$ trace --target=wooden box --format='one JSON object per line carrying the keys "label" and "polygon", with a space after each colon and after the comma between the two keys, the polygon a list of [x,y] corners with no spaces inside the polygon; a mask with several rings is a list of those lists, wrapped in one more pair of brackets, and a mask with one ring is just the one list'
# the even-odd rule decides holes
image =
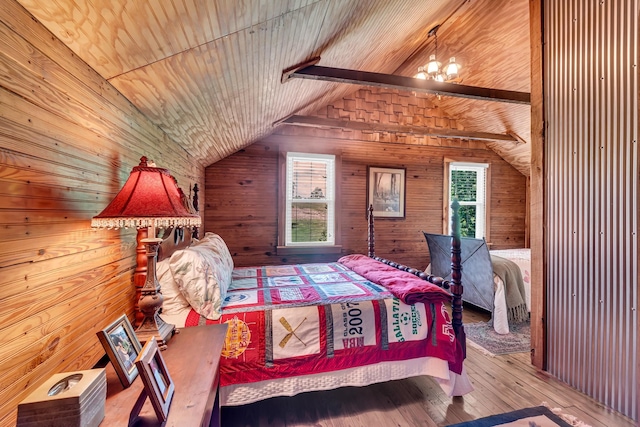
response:
{"label": "wooden box", "polygon": [[17,427],[97,427],[104,418],[106,395],[106,374],[104,369],[93,369],[89,370],[55,374],[39,387],[19,404],[18,408]]}

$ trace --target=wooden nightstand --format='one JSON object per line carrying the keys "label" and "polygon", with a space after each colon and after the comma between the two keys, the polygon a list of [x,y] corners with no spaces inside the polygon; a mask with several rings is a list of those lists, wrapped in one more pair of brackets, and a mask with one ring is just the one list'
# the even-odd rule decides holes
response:
{"label": "wooden nightstand", "polygon": [[[165,427],[204,426],[220,426],[220,408],[218,392],[219,384],[219,366],[220,356],[226,333],[227,324],[183,328],[169,341],[167,350],[161,353],[175,386],[175,390]],[[143,389],[142,380],[138,377],[128,389],[123,388],[111,364],[106,366],[107,378],[107,398],[105,408],[105,417],[100,426],[128,426],[129,416],[136,400]],[[132,426],[161,426],[148,398]]]}

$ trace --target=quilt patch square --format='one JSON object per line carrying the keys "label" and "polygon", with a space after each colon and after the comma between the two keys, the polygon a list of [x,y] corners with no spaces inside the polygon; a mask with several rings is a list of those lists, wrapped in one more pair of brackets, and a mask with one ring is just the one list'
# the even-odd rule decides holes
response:
{"label": "quilt patch square", "polygon": [[366,295],[368,292],[363,289],[355,284],[354,283],[337,283],[326,285],[317,285],[317,288],[325,295],[330,298],[339,297],[355,296],[359,296]]}
{"label": "quilt patch square", "polygon": [[231,284],[228,290],[251,289],[259,288],[259,284],[262,279],[259,279],[255,277],[248,277],[242,278],[233,279]]}
{"label": "quilt patch square", "polygon": [[259,341],[260,343],[260,324],[264,324],[263,316],[264,312],[249,312],[230,315],[223,315],[221,322],[228,325],[228,330],[221,354],[222,357],[230,359],[239,359],[245,362],[255,362],[260,360]]}
{"label": "quilt patch square", "polygon": [[360,275],[354,272],[349,270],[344,272],[350,279],[350,280],[360,282],[365,282],[368,280],[366,279]]}
{"label": "quilt patch square", "polygon": [[318,354],[320,351],[319,315],[317,306],[311,306],[307,307],[301,307],[272,310],[272,336],[273,354],[274,360],[305,355]]}
{"label": "quilt patch square", "polygon": [[283,266],[268,266],[264,267],[265,272],[267,277],[280,276],[294,276],[299,274],[295,266],[289,265],[285,265]]}
{"label": "quilt patch square", "polygon": [[234,268],[232,271],[232,280],[244,278],[249,277],[259,277],[260,275],[260,269],[253,267],[249,267],[245,268]]}
{"label": "quilt patch square", "polygon": [[270,291],[271,299],[274,305],[292,302],[304,303],[306,305],[321,301],[320,294],[312,287],[281,287]]}
{"label": "quilt patch square", "polygon": [[227,295],[224,300],[223,307],[226,308],[244,305],[257,305],[260,301],[257,290],[238,290],[236,291],[227,292]]}
{"label": "quilt patch square", "polygon": [[304,272],[308,274],[328,273],[336,271],[336,264],[330,263],[332,264],[304,264],[300,265],[300,269]]}
{"label": "quilt patch square", "polygon": [[297,288],[283,288],[278,291],[279,296],[281,301],[292,301],[301,300],[304,298],[303,294],[301,290]]}
{"label": "quilt patch square", "polygon": [[326,283],[331,283],[344,282],[347,280],[343,274],[334,272],[335,273],[317,274],[310,274],[309,279],[313,282],[317,284]]}
{"label": "quilt patch square", "polygon": [[267,280],[267,286],[272,287],[290,286],[294,286],[305,285],[305,282],[303,278],[299,276],[280,276],[278,277],[269,277]]}
{"label": "quilt patch square", "polygon": [[331,307],[333,322],[334,350],[341,350],[376,345],[376,328],[375,313],[372,301],[364,301],[362,302],[352,302],[348,303],[332,304]]}
{"label": "quilt patch square", "polygon": [[396,298],[383,300],[387,307],[387,312],[391,314],[388,319],[388,330],[389,342],[398,342],[423,340],[428,336],[430,321],[427,317],[425,305],[422,303],[417,303],[413,305],[409,305],[405,304]]}

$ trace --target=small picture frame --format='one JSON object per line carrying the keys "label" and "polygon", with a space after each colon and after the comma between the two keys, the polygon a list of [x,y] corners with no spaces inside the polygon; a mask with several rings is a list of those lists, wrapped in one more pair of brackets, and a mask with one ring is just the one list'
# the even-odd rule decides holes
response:
{"label": "small picture frame", "polygon": [[138,375],[138,370],[135,362],[138,357],[141,350],[141,345],[126,315],[123,315],[104,329],[96,333],[124,388],[129,387]]}
{"label": "small picture frame", "polygon": [[406,168],[400,168],[376,167],[368,166],[367,204],[367,209],[371,204],[373,207],[373,214],[375,218],[405,218],[405,194]]}
{"label": "small picture frame", "polygon": [[144,346],[141,352],[135,362],[139,371],[144,385],[144,389],[151,402],[159,421],[163,422],[167,420],[170,405],[175,388],[174,384],[169,374],[157,344],[155,337],[152,337]]}

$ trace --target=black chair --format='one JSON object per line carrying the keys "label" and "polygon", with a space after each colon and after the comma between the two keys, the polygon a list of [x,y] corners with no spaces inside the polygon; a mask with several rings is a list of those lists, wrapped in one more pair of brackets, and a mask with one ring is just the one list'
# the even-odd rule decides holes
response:
{"label": "black chair", "polygon": [[[462,284],[464,288],[463,300],[483,309],[493,312],[494,304],[494,290],[492,262],[488,248],[484,239],[466,238],[461,238]],[[428,245],[431,262],[431,274],[442,277],[447,280],[451,280],[451,236],[423,232]]]}

